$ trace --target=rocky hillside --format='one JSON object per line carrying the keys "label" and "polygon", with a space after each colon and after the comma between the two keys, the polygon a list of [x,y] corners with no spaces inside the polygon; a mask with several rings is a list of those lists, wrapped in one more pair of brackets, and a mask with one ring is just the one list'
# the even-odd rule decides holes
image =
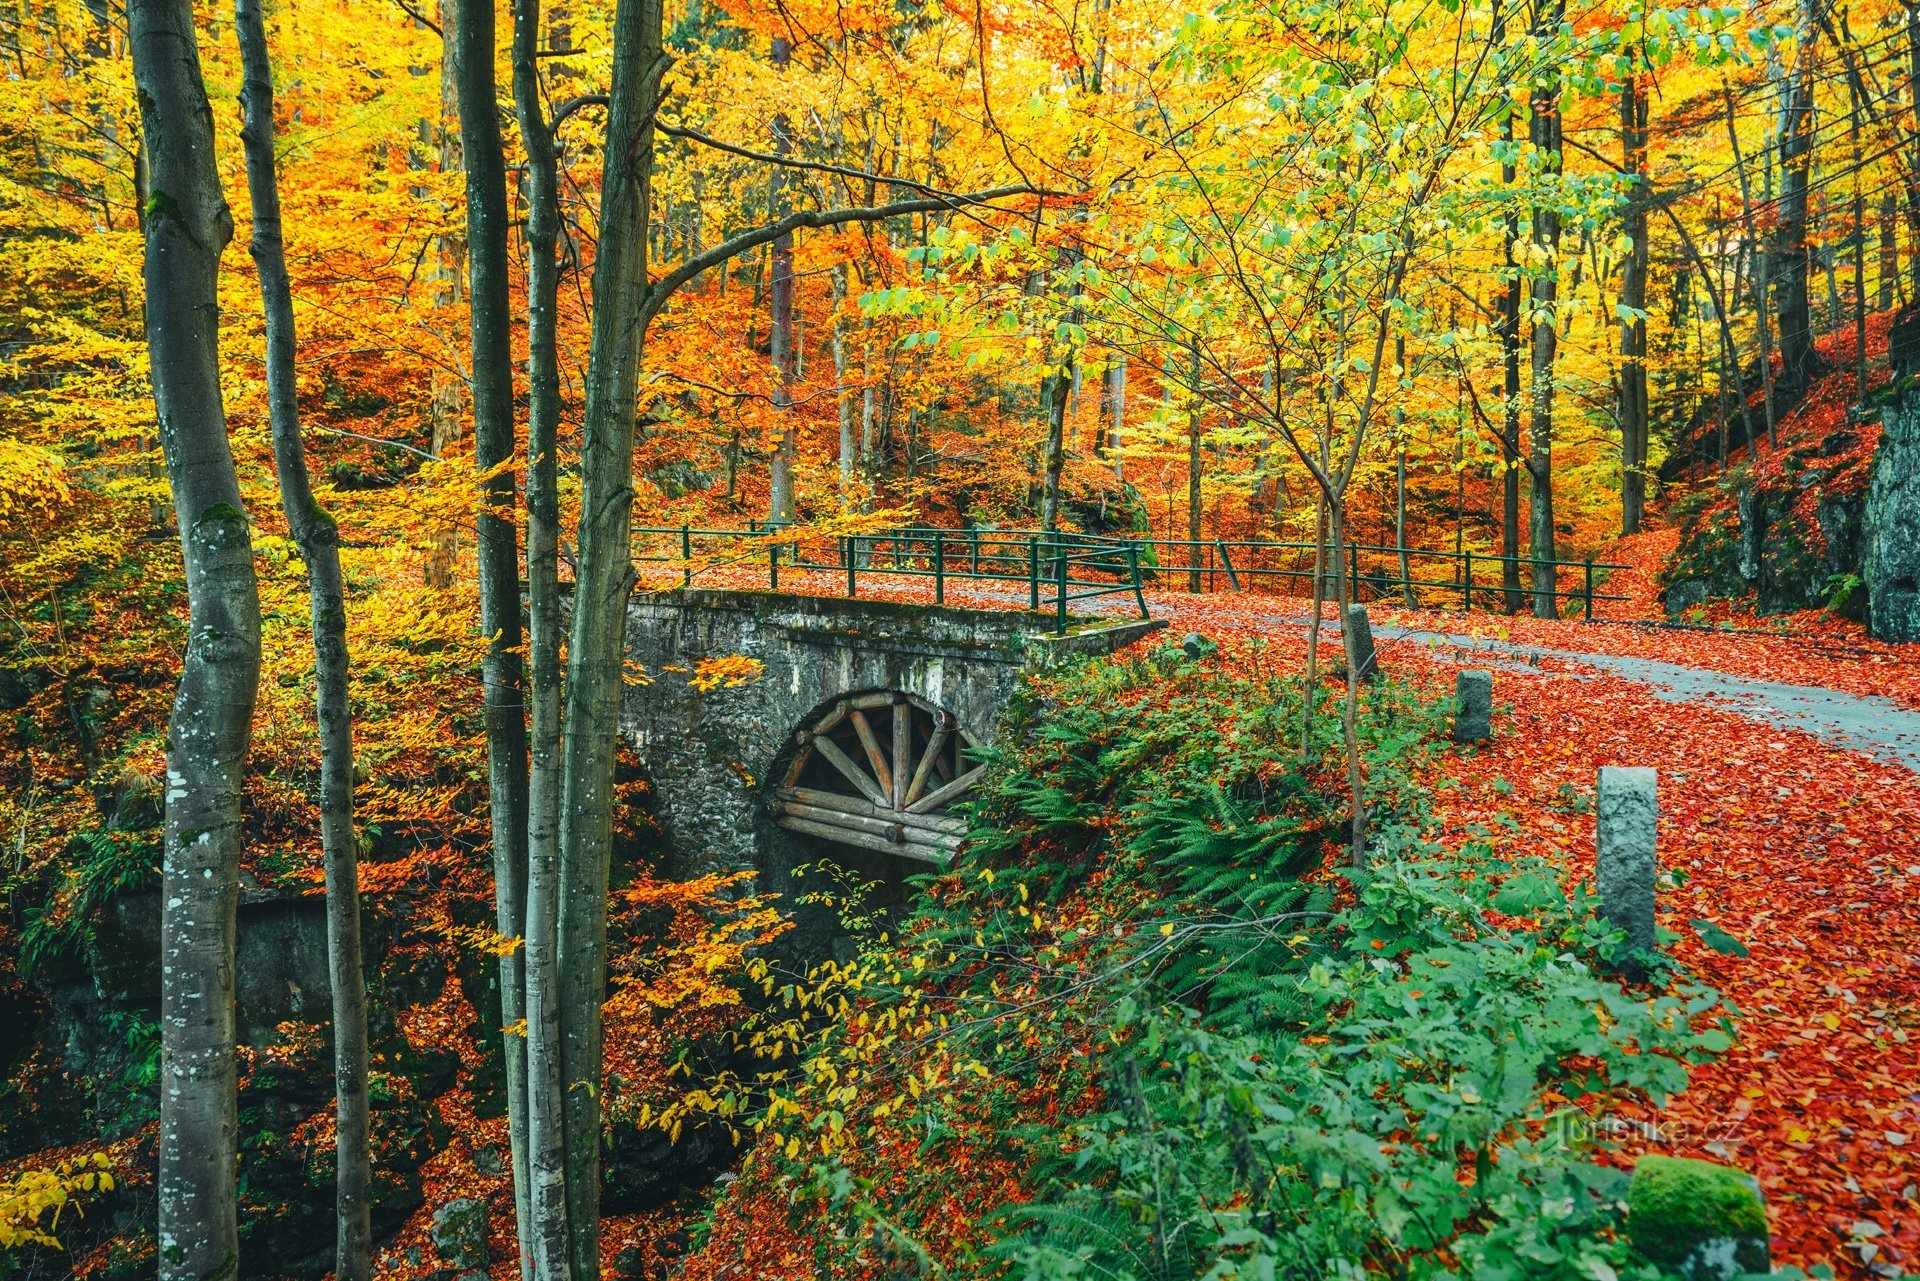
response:
{"label": "rocky hillside", "polygon": [[[1864,623],[1881,640],[1920,640],[1920,310],[1869,318],[1866,397],[1857,395],[1851,331],[1830,336],[1819,345],[1825,374],[1796,402],[1783,408],[1771,444],[1763,438],[1731,451],[1725,466],[1711,476],[1697,464],[1697,486],[1670,507],[1681,540],[1665,571],[1663,601],[1670,616],[1685,617],[1711,599],[1751,599],[1761,615],[1821,608]],[[1755,391],[1746,404],[1755,424],[1764,419],[1763,392]]]}

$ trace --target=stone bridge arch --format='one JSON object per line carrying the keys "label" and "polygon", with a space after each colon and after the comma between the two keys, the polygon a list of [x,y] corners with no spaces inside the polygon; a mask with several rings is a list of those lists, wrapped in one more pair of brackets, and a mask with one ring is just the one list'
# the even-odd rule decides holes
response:
{"label": "stone bridge arch", "polygon": [[[959,791],[914,810],[935,791],[925,777],[911,801],[912,773],[894,806],[895,706],[909,709],[902,755],[918,768],[943,716],[951,718],[943,751],[927,768],[946,787],[966,772],[964,747],[990,748],[1003,711],[1024,670],[1070,653],[1110,653],[1165,624],[1149,620],[1088,620],[1058,636],[1048,615],[751,591],[685,589],[634,597],[627,622],[628,657],[647,677],[628,682],[620,726],[641,759],[652,786],[654,808],[675,874],[751,869],[764,889],[794,898],[808,889],[803,872],[826,850],[896,881],[932,866],[951,845],[955,825],[912,821],[947,808]],[[764,671],[749,683],[702,692],[692,684],[702,662],[735,656],[755,659]],[[868,775],[869,792],[831,760],[836,752]],[[858,727],[862,720],[875,744],[870,753]]]}

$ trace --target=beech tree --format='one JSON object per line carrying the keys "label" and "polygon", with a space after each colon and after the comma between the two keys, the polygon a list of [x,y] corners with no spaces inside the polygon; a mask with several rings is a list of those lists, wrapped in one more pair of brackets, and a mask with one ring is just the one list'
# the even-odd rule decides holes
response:
{"label": "beech tree", "polygon": [[269,419],[283,510],[307,570],[321,764],[320,822],[327,904],[327,938],[334,1046],[336,1161],[336,1277],[341,1281],[363,1281],[371,1275],[369,1113],[366,985],[361,956],[357,843],[353,813],[353,761],[345,591],[336,525],[315,499],[308,472],[297,406],[295,321],[284,246],[275,146],[273,73],[259,0],[235,0],[235,28],[244,70],[242,134],[253,217],[250,250],[258,276],[265,323]]}
{"label": "beech tree", "polygon": [[161,905],[161,1051],[158,1201],[158,1275],[165,1281],[193,1281],[234,1274],[239,1267],[235,1189],[236,1136],[234,975],[235,917],[242,838],[241,797],[261,662],[259,606],[250,532],[229,444],[219,371],[218,260],[234,229],[216,166],[214,131],[190,0],[130,0],[128,21],[148,180],[145,228],[145,323],[155,410],[181,544],[189,606],[188,639],[168,730]]}

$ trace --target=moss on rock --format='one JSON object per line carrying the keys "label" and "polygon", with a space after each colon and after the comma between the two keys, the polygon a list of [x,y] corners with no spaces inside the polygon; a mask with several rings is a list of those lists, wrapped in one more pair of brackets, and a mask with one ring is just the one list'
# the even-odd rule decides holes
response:
{"label": "moss on rock", "polygon": [[1765,1273],[1769,1266],[1768,1227],[1765,1209],[1753,1179],[1738,1169],[1700,1160],[1646,1155],[1637,1162],[1630,1185],[1627,1232],[1632,1245],[1651,1262],[1689,1278],[1729,1278],[1746,1273]]}

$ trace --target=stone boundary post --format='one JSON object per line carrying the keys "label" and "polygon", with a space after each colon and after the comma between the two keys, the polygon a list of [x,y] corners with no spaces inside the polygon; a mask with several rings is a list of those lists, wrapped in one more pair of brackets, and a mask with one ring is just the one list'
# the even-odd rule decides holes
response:
{"label": "stone boundary post", "polygon": [[1360,682],[1372,683],[1379,674],[1377,657],[1367,612],[1363,605],[1353,604],[1346,608],[1344,619],[1345,628],[1351,633],[1353,643],[1351,647],[1355,674]]}
{"label": "stone boundary post", "polygon": [[[1655,948],[1655,897],[1658,770],[1644,767],[1602,767],[1597,774],[1596,881],[1604,913],[1610,922],[1624,931],[1633,953],[1652,953]],[[1631,958],[1622,969],[1636,975],[1642,967]]]}
{"label": "stone boundary post", "polygon": [[1462,670],[1456,676],[1455,710],[1453,740],[1458,743],[1484,743],[1490,739],[1493,674],[1487,670]]}

